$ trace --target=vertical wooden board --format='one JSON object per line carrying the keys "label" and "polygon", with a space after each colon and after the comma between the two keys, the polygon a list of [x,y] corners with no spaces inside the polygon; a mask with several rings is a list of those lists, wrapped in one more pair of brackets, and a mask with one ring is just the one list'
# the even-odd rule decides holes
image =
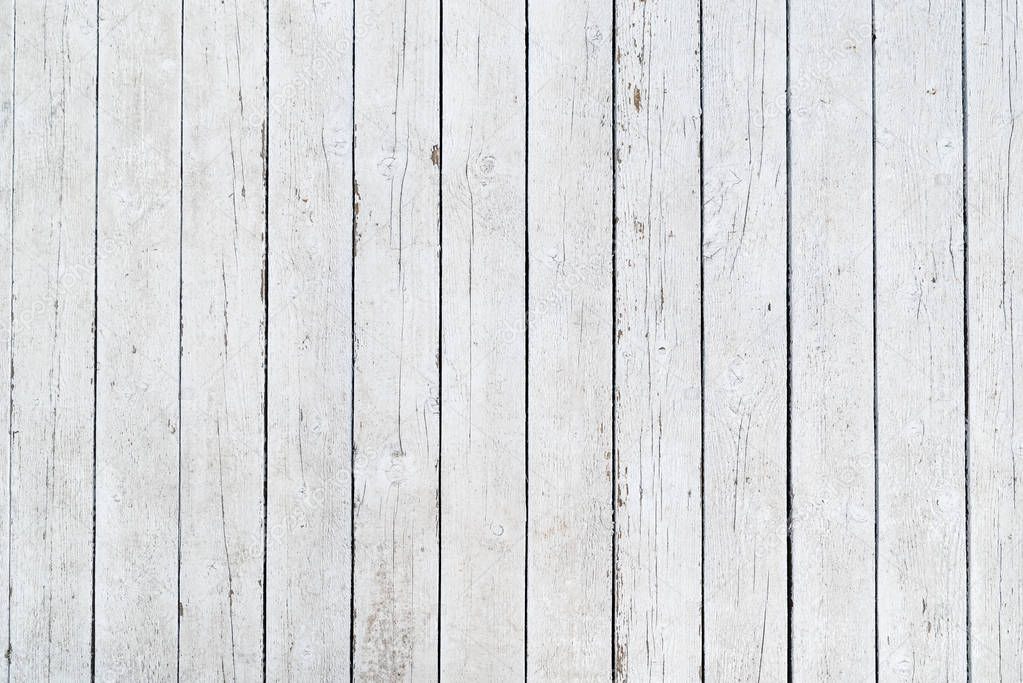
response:
{"label": "vertical wooden board", "polygon": [[787,665],[786,468],[786,42],[785,3],[778,0],[747,0],[736,3],[703,3],[704,198],[704,325],[705,643],[706,675],[709,680],[784,680]]}
{"label": "vertical wooden board", "polygon": [[616,113],[616,268],[617,272],[616,451],[616,671],[621,677],[642,680],[673,678],[699,680],[701,661],[701,586],[700,263],[700,160],[699,3],[657,0],[617,0]]}
{"label": "vertical wooden board", "polygon": [[183,81],[181,537],[180,674],[190,681],[218,672],[233,679],[252,680],[262,677],[263,642],[264,402],[264,317],[263,278],[265,240],[264,134],[266,123],[266,8],[253,3],[245,7],[211,0],[186,4],[184,20]]}
{"label": "vertical wooden board", "polygon": [[12,353],[17,362],[12,376],[10,582],[10,674],[17,680],[78,679],[89,677],[92,615],[93,363],[95,204],[96,63],[95,4],[49,1],[19,4],[16,20],[14,151]]}
{"label": "vertical wooden board", "polygon": [[799,680],[874,680],[874,457],[873,434],[873,300],[871,3],[801,0],[790,5],[791,151],[791,180],[792,612],[792,675]]}
{"label": "vertical wooden board", "polygon": [[612,86],[612,3],[590,1],[568,4],[530,2],[528,9],[528,139],[529,293],[528,429],[527,674],[543,680],[606,680],[612,676],[612,362],[613,344],[612,241],[613,237]]}
{"label": "vertical wooden board", "polygon": [[1020,133],[1016,129],[1023,106],[1019,50],[1023,35],[1016,3],[967,3],[965,20],[966,54],[967,173],[969,394],[970,614],[970,643],[973,680],[1011,680],[1023,677],[1023,562],[1019,550],[1023,495],[1017,484],[1017,462],[1023,454],[1023,410],[1017,415],[1016,404],[1023,406],[1023,384],[1018,380],[1023,354],[1014,347],[1023,329],[1014,319],[1015,299],[1020,296],[1023,309],[1023,248],[1019,228],[1023,214],[1023,193]]}
{"label": "vertical wooden board", "polygon": [[349,677],[351,542],[351,413],[352,39],[352,2],[332,0],[314,3],[270,2],[270,8],[268,157],[269,213],[268,473],[266,663],[268,679],[344,680]]}
{"label": "vertical wooden board", "polygon": [[355,582],[354,670],[357,678],[376,680],[433,680],[438,676],[439,598],[439,326],[440,6],[438,1],[356,0],[355,115],[356,243],[354,316]]}
{"label": "vertical wooden board", "polygon": [[[15,111],[13,95],[15,76],[13,59],[15,46],[14,0],[7,0],[0,4],[0,169],[4,169],[0,176],[0,303],[0,372],[10,373],[11,363],[12,298],[11,281],[14,173],[13,168],[14,115]],[[0,487],[0,615],[10,614],[10,518],[13,489],[10,477],[10,411],[11,385],[8,381],[6,395],[0,398],[0,428],[7,432],[8,438],[0,438],[0,478],[4,483]],[[0,647],[6,652],[10,645],[9,621],[0,617]],[[3,672],[10,679],[10,658],[4,657],[2,661]]]}
{"label": "vertical wooden board", "polygon": [[878,467],[878,640],[879,676],[882,680],[964,680],[966,675],[966,592],[964,438],[963,170],[961,92],[961,4],[956,0],[898,2],[883,0],[876,3],[876,252]]}
{"label": "vertical wooden board", "polygon": [[521,679],[524,675],[525,621],[525,155],[525,4],[523,0],[493,6],[481,0],[461,0],[445,4],[443,21],[444,141],[443,203],[442,434],[442,495],[441,676],[482,680]]}
{"label": "vertical wooden board", "polygon": [[101,5],[99,30],[98,233],[96,555],[95,586],[96,676],[108,679],[166,679],[176,675],[179,441],[180,159],[181,7],[171,2],[111,0]]}

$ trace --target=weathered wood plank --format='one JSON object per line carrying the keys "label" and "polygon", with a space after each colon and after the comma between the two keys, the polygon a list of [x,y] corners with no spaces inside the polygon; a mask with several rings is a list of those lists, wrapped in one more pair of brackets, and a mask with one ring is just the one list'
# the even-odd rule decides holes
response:
{"label": "weathered wood plank", "polygon": [[356,678],[372,680],[433,680],[438,676],[439,540],[439,324],[440,4],[436,1],[408,3],[398,0],[357,0],[355,78],[356,174],[355,351],[354,382],[355,510],[354,665]]}
{"label": "weathered wood plank", "polygon": [[13,371],[11,405],[10,674],[15,680],[82,679],[89,677],[92,609],[93,383],[94,358],[91,346],[94,317],[96,70],[95,2],[76,3],[48,0],[17,6],[16,26],[13,217],[11,251],[13,263]]}
{"label": "weathered wood plank", "polygon": [[786,674],[787,615],[786,518],[786,227],[785,3],[778,0],[703,4],[704,171],[704,257],[705,429],[705,674],[709,680],[783,680]]}
{"label": "weathered wood plank", "polygon": [[527,675],[544,680],[607,680],[612,675],[612,333],[613,307],[612,284],[613,187],[612,168],[612,3],[589,1],[570,4],[530,2],[528,10],[528,150],[529,282],[528,440]]}
{"label": "weathered wood plank", "polygon": [[911,676],[918,680],[964,680],[966,675],[966,582],[964,444],[963,160],[961,94],[961,3],[957,0],[898,2],[883,0],[876,3],[876,252],[878,468],[878,654],[881,679]]}
{"label": "weathered wood plank", "polygon": [[969,467],[971,658],[973,681],[1023,679],[1023,559],[1020,555],[1020,529],[1023,524],[1023,495],[1017,483],[1017,461],[1023,454],[1023,412],[1016,413],[1017,402],[1023,407],[1023,384],[1016,378],[1023,375],[1023,352],[1015,348],[1023,329],[1014,319],[1015,299],[1020,298],[1023,311],[1023,237],[1019,228],[1023,214],[1023,194],[1020,135],[1016,129],[1023,106],[1019,48],[1023,35],[1017,3],[966,3],[966,62],[967,172],[969,383]]}
{"label": "weathered wood plank", "polygon": [[100,7],[98,190],[98,280],[96,566],[96,676],[105,679],[167,679],[175,676],[178,606],[179,342],[181,6],[152,0],[111,0]]}
{"label": "weathered wood plank", "polygon": [[[6,372],[9,379],[11,368],[12,296],[11,281],[14,172],[14,59],[15,39],[14,0],[0,3],[0,102],[0,170],[0,235],[0,372]],[[10,422],[11,384],[9,380],[0,402],[0,429],[4,430],[7,436],[0,438],[0,499],[0,615],[10,615],[10,518],[13,487],[10,477]],[[0,617],[0,647],[6,653],[10,651],[10,633],[8,620]],[[10,679],[11,656],[2,659],[2,671]]]}
{"label": "weathered wood plank", "polygon": [[699,680],[701,663],[701,578],[700,269],[700,99],[699,4],[693,1],[617,0],[616,115],[616,268],[617,272],[616,457],[617,478],[616,669],[620,676],[638,680],[670,679]]}
{"label": "weathered wood plank", "polygon": [[266,122],[266,8],[262,3],[230,4],[210,0],[185,4],[183,68],[182,321],[181,587],[180,675],[192,681],[219,672],[227,679],[254,680],[262,676],[263,647],[264,485],[264,300],[262,296],[265,241],[264,137]]}
{"label": "weathered wood plank", "polygon": [[798,680],[874,681],[874,586],[873,299],[871,3],[801,0],[790,5],[791,150],[792,520],[792,672]]}
{"label": "weathered wood plank", "polygon": [[269,284],[268,407],[267,594],[266,652],[267,679],[346,680],[350,673],[351,509],[351,402],[352,114],[352,4],[339,0],[313,3],[270,2],[269,72],[268,181],[269,205]]}
{"label": "weathered wood plank", "polygon": [[479,680],[523,679],[525,656],[525,233],[525,1],[517,0],[496,6],[482,0],[445,2],[443,31],[444,127],[443,215],[442,422],[442,494],[441,674],[444,678]]}

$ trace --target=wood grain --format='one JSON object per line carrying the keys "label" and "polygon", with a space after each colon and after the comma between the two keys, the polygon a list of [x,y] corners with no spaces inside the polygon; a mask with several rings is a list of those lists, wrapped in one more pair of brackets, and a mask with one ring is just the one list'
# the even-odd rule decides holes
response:
{"label": "wood grain", "polygon": [[176,675],[177,663],[180,416],[179,412],[181,120],[181,7],[152,0],[105,2],[100,9],[98,187],[96,471],[95,674],[104,679],[165,679]]}
{"label": "wood grain", "polygon": [[[798,2],[790,4],[791,154],[791,312],[792,632],[793,678],[809,680],[874,680],[874,506],[872,133],[871,10],[869,3]],[[828,614],[827,628],[822,628],[820,614]]]}
{"label": "wood grain", "polygon": [[[13,367],[11,354],[12,342],[12,240],[15,174],[14,169],[14,94],[15,8],[13,0],[0,4],[0,74],[4,74],[0,81],[0,168],[5,169],[0,175],[0,267],[0,301],[5,302],[0,308],[0,352],[0,366],[9,373]],[[0,614],[10,615],[12,586],[10,579],[11,559],[11,516],[14,490],[11,478],[11,444],[10,413],[13,383],[8,381],[4,398],[0,398],[0,428],[7,428],[8,438],[0,440],[0,477],[4,481],[0,488],[0,587],[7,586],[7,590],[0,589]],[[10,679],[13,654],[11,650],[10,623],[8,619],[0,619],[0,643],[6,643],[3,661],[3,673]]]}
{"label": "wood grain", "polygon": [[307,4],[271,3],[269,25],[269,123],[263,131],[268,199],[268,273],[263,273],[268,307],[266,614],[266,675],[268,679],[344,680],[350,677],[351,525],[351,413],[352,115],[351,111],[352,3],[333,0]]}
{"label": "wood grain", "polygon": [[785,4],[777,1],[753,2],[705,4],[703,10],[704,182],[704,425],[705,535],[704,582],[706,675],[712,680],[782,680],[787,665],[786,458],[786,207]]}
{"label": "wood grain", "polygon": [[525,661],[525,380],[526,232],[525,209],[525,3],[521,1],[494,6],[478,0],[445,3],[443,32],[443,141],[442,360],[441,519],[441,676],[450,679],[493,680],[522,679]]}
{"label": "wood grain", "polygon": [[12,239],[12,356],[17,359],[11,390],[11,480],[10,579],[12,590],[10,616],[11,676],[17,679],[82,678],[89,675],[91,638],[93,445],[93,353],[81,342],[93,336],[96,93],[95,2],[73,6],[50,0],[19,8],[15,30],[23,38],[15,43],[14,175]]}
{"label": "wood grain", "polygon": [[187,679],[201,678],[205,672],[219,670],[233,679],[252,680],[262,676],[263,644],[264,489],[264,366],[265,316],[263,270],[266,245],[265,234],[264,136],[266,123],[266,10],[254,3],[246,7],[212,1],[186,4],[184,17],[182,247],[182,379],[180,675]]}
{"label": "wood grain", "polygon": [[880,678],[966,680],[966,598],[963,241],[963,139],[961,61],[961,4],[955,0],[936,2],[895,3],[886,1],[876,3],[877,227],[878,545],[878,656]]}
{"label": "wood grain", "polygon": [[566,6],[533,2],[528,7],[529,125],[528,129],[529,355],[527,622],[527,675],[543,679],[606,680],[612,675],[612,363],[612,229],[612,5],[589,1]]}
{"label": "wood grain", "polygon": [[357,191],[354,324],[355,574],[354,670],[356,678],[371,680],[435,680],[438,676],[439,555],[440,223],[440,107],[439,2],[406,3],[398,0],[357,0],[355,74],[356,110],[355,174]]}
{"label": "wood grain", "polygon": [[625,0],[552,3],[535,0],[229,0],[6,0],[0,6],[0,359],[10,380],[0,406],[0,477],[0,644],[8,680],[238,680],[1012,680],[1023,676],[1016,466],[1020,454],[1014,301],[1019,294],[1019,14],[1014,4],[957,0]]}
{"label": "wood grain", "polygon": [[967,289],[969,356],[969,536],[970,656],[973,680],[1009,680],[1023,676],[1023,604],[1021,598],[1023,567],[1019,553],[1020,497],[1017,480],[1017,461],[1023,453],[1023,414],[1017,415],[1016,406],[1023,398],[1023,387],[1020,383],[1023,355],[1014,347],[1023,330],[1015,321],[1015,299],[1023,294],[1023,246],[1018,228],[1023,212],[1020,178],[1020,139],[1015,127],[1021,109],[1019,44],[1023,38],[1016,5],[967,3],[965,16],[967,211],[969,256]]}
{"label": "wood grain", "polygon": [[695,2],[620,0],[616,6],[616,308],[616,584],[616,671],[623,679],[699,679],[701,660],[701,545],[700,302],[700,96],[699,5]]}

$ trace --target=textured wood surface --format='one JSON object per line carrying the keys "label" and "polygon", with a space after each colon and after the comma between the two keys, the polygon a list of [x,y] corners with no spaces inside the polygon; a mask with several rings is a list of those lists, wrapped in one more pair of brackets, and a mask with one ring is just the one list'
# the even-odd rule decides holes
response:
{"label": "textured wood surface", "polygon": [[703,235],[704,405],[704,593],[706,673],[711,680],[780,680],[785,677],[787,632],[786,491],[786,50],[785,4],[776,0],[703,4]]}
{"label": "textured wood surface", "polygon": [[879,676],[964,679],[967,662],[967,602],[965,453],[963,145],[961,3],[947,0],[931,3],[878,2],[876,8],[876,303],[878,511],[877,582]]}
{"label": "textured wood surface", "polygon": [[243,14],[237,5],[208,2],[185,4],[183,61],[181,470],[180,675],[188,679],[201,678],[204,672],[219,669],[232,678],[250,680],[261,676],[263,648],[264,426],[264,357],[265,303],[261,293],[266,244],[266,194],[264,184],[263,131],[266,121],[266,12],[261,6]]}
{"label": "textured wood surface", "polygon": [[[182,8],[158,1],[132,2],[104,2],[99,13],[97,190],[95,195],[96,319],[95,563],[93,568],[95,676],[105,679],[161,680],[175,676],[178,669],[178,620],[180,611],[181,305],[182,153],[181,60]],[[79,353],[89,354],[86,337]],[[88,545],[80,538],[79,553]]]}
{"label": "textured wood surface", "polygon": [[528,56],[529,158],[527,163],[529,260],[528,325],[528,510],[526,674],[542,680],[609,680],[612,670],[613,444],[612,403],[613,359],[612,234],[613,213],[612,110],[612,5],[590,0],[569,6],[530,2]]}
{"label": "textured wood surface", "polygon": [[[791,89],[791,231],[790,235],[791,359],[791,491],[792,653],[793,677],[800,680],[873,680],[873,658],[875,585],[873,389],[874,357],[873,324],[872,105],[870,5],[840,2],[796,2],[791,5],[790,85]],[[829,614],[827,637],[821,635],[820,614]]]}
{"label": "textured wood surface", "polygon": [[654,3],[626,0],[616,3],[616,255],[616,336],[615,416],[616,422],[615,669],[621,676],[648,681],[668,674],[687,680],[699,679],[701,610],[700,586],[702,557],[698,551],[701,539],[700,301],[700,66],[698,2]]}
{"label": "textured wood surface", "polygon": [[491,680],[522,679],[525,664],[526,440],[525,352],[526,276],[525,3],[521,1],[494,5],[478,0],[445,3],[443,32],[445,90],[443,103],[442,310],[442,438],[441,442],[442,596],[440,657],[441,677],[448,679]]}
{"label": "textured wood surface", "polygon": [[0,405],[0,587],[0,662],[9,680],[431,680],[985,681],[1023,678],[1023,536],[1016,462],[1023,454],[1015,300],[1021,299],[1020,24],[1015,4],[959,0],[581,0],[567,4],[522,0],[196,0],[4,0],[0,5],[0,364],[9,381]]}
{"label": "textured wood surface", "polygon": [[19,68],[14,84],[14,195],[10,240],[11,278],[10,354],[21,359],[11,376],[10,503],[10,583],[26,587],[25,600],[13,600],[10,605],[11,667],[19,677],[81,679],[89,675],[91,630],[93,443],[93,355],[88,347],[94,325],[94,232],[96,96],[95,2],[67,9],[57,2],[42,2],[19,8],[15,30],[28,38],[17,42],[13,57]]}
{"label": "textured wood surface", "polygon": [[1009,680],[1023,676],[1023,557],[1019,552],[1021,517],[1017,462],[1023,453],[1023,410],[1023,359],[1014,347],[1023,330],[1015,320],[1015,300],[1023,296],[1023,235],[1019,228],[1023,214],[1019,133],[1015,130],[1022,105],[1019,47],[1023,34],[1015,6],[998,13],[985,12],[983,5],[965,4],[967,138],[966,143],[967,296],[969,411],[969,532],[970,650],[974,680]]}
{"label": "textured wood surface", "polygon": [[262,275],[268,316],[264,352],[267,365],[265,583],[265,675],[268,680],[343,680],[350,675],[351,576],[352,562],[351,496],[352,332],[351,323],[352,205],[352,10],[349,2],[273,3],[269,6],[268,122],[262,130],[265,192],[268,196],[267,269]]}

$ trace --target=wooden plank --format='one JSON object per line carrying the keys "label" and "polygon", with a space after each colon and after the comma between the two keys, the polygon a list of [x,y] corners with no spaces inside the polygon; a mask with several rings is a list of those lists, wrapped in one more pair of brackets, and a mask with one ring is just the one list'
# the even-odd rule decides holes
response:
{"label": "wooden plank", "polygon": [[165,679],[175,676],[177,630],[179,430],[179,340],[181,6],[149,0],[138,1],[112,0],[100,8],[98,187],[98,233],[96,553],[95,592],[96,676],[105,679]]}
{"label": "wooden plank", "polygon": [[[0,303],[0,366],[7,374],[11,371],[12,293],[12,245],[14,173],[14,61],[15,39],[14,0],[0,3],[0,75],[0,139],[0,183]],[[8,438],[0,438],[0,477],[4,481],[0,488],[0,614],[10,614],[10,520],[13,489],[10,473],[11,430],[10,415],[11,383],[8,382],[4,397],[0,398],[0,428],[6,431]],[[7,654],[10,646],[9,621],[0,618],[0,645]],[[10,679],[11,658],[5,656],[2,661],[3,672]]]}
{"label": "wooden plank", "polygon": [[787,617],[786,518],[786,231],[785,2],[746,0],[735,3],[705,3],[703,10],[704,195],[704,333],[705,633],[706,676],[711,680],[783,680],[786,674]]}
{"label": "wooden plank", "polygon": [[871,3],[801,1],[790,4],[791,152],[791,193],[792,601],[792,673],[799,680],[874,680],[874,590],[873,297]]}
{"label": "wooden plank", "polygon": [[493,6],[483,0],[461,0],[445,3],[443,20],[444,150],[447,163],[443,176],[442,460],[441,677],[480,680],[523,679],[525,658],[525,229],[525,0]]}
{"label": "wooden plank", "polygon": [[693,1],[618,0],[616,18],[616,278],[616,485],[616,671],[622,677],[645,681],[670,677],[698,681],[701,668],[701,577],[700,270],[700,97],[699,4]]}
{"label": "wooden plank", "polygon": [[190,681],[218,672],[233,679],[254,680],[262,676],[263,647],[264,487],[264,315],[263,280],[265,241],[264,137],[266,122],[266,8],[211,1],[186,4],[184,16],[182,254],[182,379],[180,675]]}
{"label": "wooden plank", "polygon": [[354,669],[356,678],[376,680],[433,680],[438,676],[439,596],[439,328],[440,2],[407,3],[397,0],[356,0],[355,116],[357,204],[354,320],[355,338],[354,393],[355,504]]}
{"label": "wooden plank", "polygon": [[350,674],[351,514],[351,412],[352,116],[352,3],[334,0],[305,4],[274,2],[270,6],[268,153],[269,175],[269,276],[268,437],[266,679],[345,680]]}
{"label": "wooden plank", "polygon": [[1016,462],[1023,453],[1023,412],[1017,415],[1016,404],[1023,405],[1023,385],[1018,382],[1023,355],[1014,347],[1023,330],[1014,320],[1015,299],[1023,293],[1023,246],[1018,228],[1023,214],[1020,135],[1016,128],[1022,108],[1019,48],[1023,33],[1016,4],[967,3],[965,20],[966,100],[967,133],[966,150],[967,169],[969,398],[969,541],[970,649],[973,680],[1011,680],[1023,676],[1023,559],[1019,554],[1019,530],[1023,521],[1023,493],[1018,491]]}
{"label": "wooden plank", "polygon": [[530,2],[528,10],[528,179],[529,253],[528,430],[527,675],[544,680],[607,680],[612,675],[612,327],[613,312],[612,279],[613,190],[612,155],[612,3],[588,1],[569,4]]}
{"label": "wooden plank", "polygon": [[876,251],[878,470],[878,653],[881,678],[911,675],[918,680],[964,680],[966,673],[966,591],[964,443],[963,161],[961,95],[961,4],[956,0],[904,2],[876,2]]}
{"label": "wooden plank", "polygon": [[84,679],[90,675],[92,606],[93,384],[94,358],[91,347],[94,318],[96,71],[95,2],[75,4],[49,0],[18,6],[15,60],[14,177],[11,257],[13,261],[13,358],[11,407],[10,674],[17,680]]}

